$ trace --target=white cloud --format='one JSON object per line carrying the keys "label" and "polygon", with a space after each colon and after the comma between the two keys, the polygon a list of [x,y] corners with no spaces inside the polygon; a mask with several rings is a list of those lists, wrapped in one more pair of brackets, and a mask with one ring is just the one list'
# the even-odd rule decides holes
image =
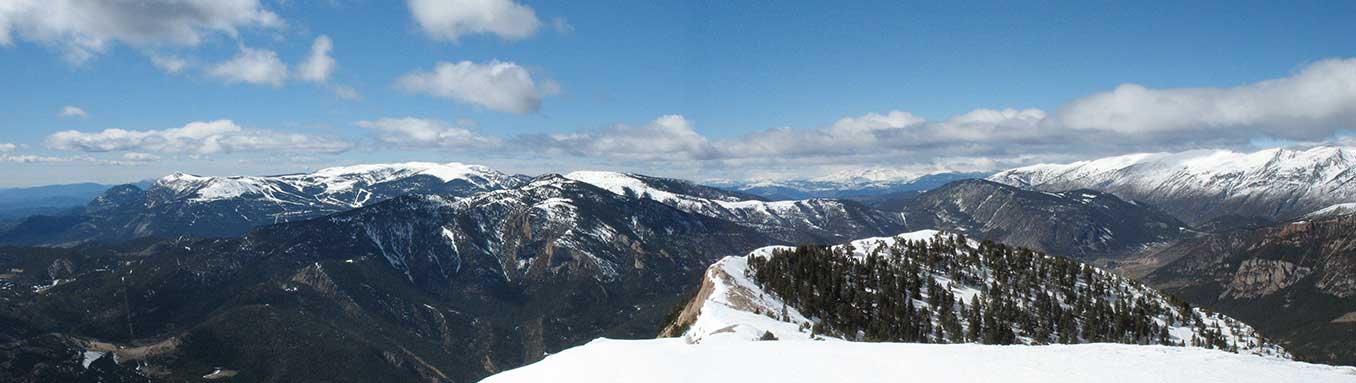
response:
{"label": "white cloud", "polygon": [[484,64],[462,61],[457,63],[439,62],[432,71],[417,71],[400,77],[397,81],[397,86],[407,91],[432,95],[499,111],[523,114],[539,111],[543,97],[558,93],[560,87],[552,81],[546,80],[539,83],[535,81],[526,69],[512,62],[502,62],[495,60]]}
{"label": "white cloud", "polygon": [[17,149],[18,145],[11,143],[0,143],[0,153],[7,153],[12,152]]}
{"label": "white cloud", "polygon": [[6,0],[0,3],[0,45],[11,45],[16,37],[61,48],[67,60],[76,63],[83,62],[102,53],[114,42],[143,46],[167,44],[186,46],[197,46],[210,34],[219,33],[235,37],[241,28],[249,27],[270,28],[279,27],[284,24],[281,18],[263,7],[258,0],[149,0],[127,1],[85,0]]}
{"label": "white cloud", "polygon": [[584,156],[601,157],[635,160],[696,160],[709,159],[717,156],[716,149],[704,136],[694,130],[691,123],[680,115],[664,115],[645,125],[636,127],[620,124],[597,131],[520,137],[519,145],[536,150]]}
{"label": "white cloud", "polygon": [[333,48],[332,41],[328,36],[323,35],[316,38],[313,43],[310,54],[298,67],[298,74],[303,80],[320,83],[327,82],[336,67],[336,60],[329,55]]}
{"label": "white cloud", "polygon": [[208,71],[209,75],[222,79],[228,83],[246,83],[258,85],[269,85],[275,87],[281,87],[287,78],[288,70],[287,65],[281,61],[276,53],[270,50],[249,48],[241,46],[239,53],[228,61],[215,65]]}
{"label": "white cloud", "polygon": [[150,54],[150,60],[154,66],[169,74],[177,74],[188,68],[189,62],[185,59],[172,55]]}
{"label": "white cloud", "polygon": [[1058,110],[1054,122],[1071,129],[1108,131],[1131,135],[1146,135],[1164,132],[1214,134],[1205,132],[1215,131],[1234,137],[1262,134],[1287,139],[1312,139],[1329,137],[1338,129],[1356,125],[1356,59],[1329,59],[1308,65],[1291,76],[1228,88],[1189,88],[1153,89],[1134,84],[1124,84],[1109,92],[1100,93],[1074,100]]}
{"label": "white cloud", "polygon": [[462,36],[474,34],[494,34],[505,39],[521,39],[532,36],[541,25],[534,11],[530,8],[510,0],[408,0],[408,6],[411,14],[423,32],[432,38],[457,41]]}
{"label": "white cloud", "polygon": [[10,154],[0,153],[0,163],[39,164],[64,163],[81,163],[101,165],[127,165],[131,163],[121,161],[100,159],[87,155],[61,156],[46,156],[26,154]]}
{"label": "white cloud", "polygon": [[162,130],[135,130],[107,129],[99,132],[61,131],[48,136],[46,144],[49,148],[58,150],[92,152],[127,151],[144,151],[198,155],[253,151],[273,151],[333,153],[345,151],[353,147],[351,143],[339,138],[264,130],[243,128],[228,119],[202,122],[191,122],[182,127]]}
{"label": "white cloud", "polygon": [[499,139],[482,135],[474,130],[474,121],[459,121],[456,125],[437,120],[407,117],[408,118],[386,118],[373,121],[357,121],[358,126],[373,130],[378,140],[384,143],[408,147],[434,147],[458,149],[484,149],[498,146],[503,143]]}
{"label": "white cloud", "polygon": [[88,114],[82,109],[78,107],[69,105],[64,107],[58,114],[58,116],[63,117],[78,117],[83,118],[88,117]]}

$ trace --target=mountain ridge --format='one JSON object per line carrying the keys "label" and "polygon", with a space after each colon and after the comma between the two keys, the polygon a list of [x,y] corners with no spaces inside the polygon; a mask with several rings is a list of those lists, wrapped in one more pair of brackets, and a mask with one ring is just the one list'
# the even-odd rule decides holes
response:
{"label": "mountain ridge", "polygon": [[1007,170],[990,176],[989,180],[1024,188],[1045,191],[1063,191],[1084,188],[1111,193],[1128,199],[1146,201],[1169,211],[1190,224],[1198,224],[1223,215],[1259,215],[1274,219],[1290,219],[1336,204],[1356,201],[1356,147],[1325,145],[1302,149],[1275,148],[1246,153],[1223,150],[1201,150],[1173,153],[1141,153],[1063,164],[1041,164]]}

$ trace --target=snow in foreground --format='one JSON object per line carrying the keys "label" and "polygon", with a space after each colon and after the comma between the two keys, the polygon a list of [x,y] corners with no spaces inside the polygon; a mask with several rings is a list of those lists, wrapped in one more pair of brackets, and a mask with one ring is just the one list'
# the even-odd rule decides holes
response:
{"label": "snow in foreground", "polygon": [[1200,348],[1103,344],[1030,346],[1006,346],[967,344],[936,344],[757,341],[690,344],[676,338],[649,340],[619,340],[601,339],[550,356],[537,363],[489,377],[485,383],[542,382],[912,382],[1188,382],[1195,383],[1356,382],[1356,368],[1310,364],[1269,357],[1237,354]]}

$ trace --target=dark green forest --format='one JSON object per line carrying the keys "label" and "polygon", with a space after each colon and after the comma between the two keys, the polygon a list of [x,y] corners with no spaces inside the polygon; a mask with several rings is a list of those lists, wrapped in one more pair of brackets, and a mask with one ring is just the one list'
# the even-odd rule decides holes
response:
{"label": "dark green forest", "polygon": [[[839,246],[807,245],[775,252],[769,257],[751,257],[749,264],[756,282],[814,321],[809,333],[863,341],[1007,344],[1036,344],[1101,342],[1139,344],[1187,345],[1235,351],[1242,347],[1257,348],[1260,337],[1250,337],[1241,323],[1193,309],[1183,300],[1154,291],[1132,281],[1076,261],[987,241],[975,243],[960,235],[938,235],[930,240],[900,240],[888,245],[883,241],[858,250],[851,244]],[[1193,335],[1186,339],[1175,338],[1170,331],[1174,328],[1190,328]]]}

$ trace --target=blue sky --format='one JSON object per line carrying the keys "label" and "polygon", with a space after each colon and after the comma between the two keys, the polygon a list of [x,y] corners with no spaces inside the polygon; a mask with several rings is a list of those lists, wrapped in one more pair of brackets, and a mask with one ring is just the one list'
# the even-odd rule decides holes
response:
{"label": "blue sky", "polygon": [[[867,1],[849,5],[810,1],[699,2],[681,1],[623,2],[454,1],[264,0],[196,1],[160,15],[101,2],[17,0],[11,10],[0,7],[0,151],[1,186],[78,182],[124,182],[180,171],[216,175],[284,173],[349,163],[419,160],[481,163],[525,174],[599,168],[701,179],[811,177],[850,168],[888,167],[912,172],[990,170],[1042,161],[1066,161],[1127,152],[1216,148],[1247,150],[1258,146],[1326,141],[1345,134],[1356,117],[1356,43],[1356,5],[1348,2],[1174,4],[1051,2],[1039,4],[956,4]],[[247,51],[273,54],[288,70],[267,75],[229,74],[220,67]],[[228,119],[231,133],[164,142],[166,130]],[[301,70],[321,35],[332,41],[332,68],[309,78]],[[496,64],[532,82],[482,82],[480,76]],[[152,58],[172,57],[187,64],[175,73],[153,65]],[[440,62],[472,73],[440,78]],[[335,89],[353,89],[358,98],[341,97]],[[68,105],[84,112],[61,116]],[[218,139],[239,144],[208,147]],[[66,20],[49,14],[85,15]]]}

